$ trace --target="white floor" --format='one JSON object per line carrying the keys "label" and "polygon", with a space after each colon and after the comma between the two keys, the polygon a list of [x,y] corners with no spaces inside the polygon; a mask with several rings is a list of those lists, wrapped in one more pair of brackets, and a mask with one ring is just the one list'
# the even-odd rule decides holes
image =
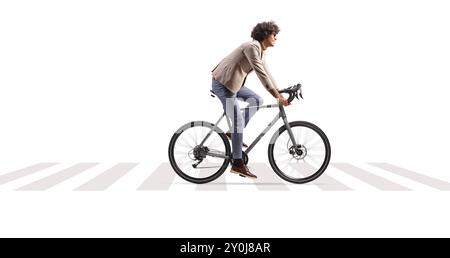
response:
{"label": "white floor", "polygon": [[[417,236],[428,237],[450,236],[450,210],[447,204],[450,197],[450,191],[442,191],[413,180],[387,172],[366,163],[348,163],[365,171],[405,187],[410,190],[393,191],[379,190],[372,181],[364,182],[333,166],[326,171],[327,175],[347,186],[352,190],[329,191],[317,182],[304,185],[296,185],[285,182],[276,177],[265,177],[263,183],[239,177],[228,172],[211,186],[201,186],[188,183],[174,175],[168,185],[164,180],[159,181],[167,190],[152,190],[153,184],[145,183],[151,174],[168,166],[151,167],[141,162],[105,190],[91,191],[73,191],[79,186],[91,180],[117,164],[101,163],[46,190],[32,191],[15,191],[19,188],[60,172],[75,164],[59,164],[1,185],[0,212],[0,237],[7,237],[413,237]],[[2,169],[0,182],[4,176],[21,168],[9,166]],[[253,166],[261,170],[263,165],[258,164]]]}

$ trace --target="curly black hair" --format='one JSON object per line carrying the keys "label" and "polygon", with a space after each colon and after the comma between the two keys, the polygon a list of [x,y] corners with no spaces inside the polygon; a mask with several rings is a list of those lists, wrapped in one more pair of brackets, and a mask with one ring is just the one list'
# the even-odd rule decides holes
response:
{"label": "curly black hair", "polygon": [[256,40],[260,41],[260,42],[266,39],[269,35],[274,34],[278,34],[280,30],[278,26],[275,22],[271,21],[267,22],[262,22],[257,24],[253,29],[251,33],[251,37]]}

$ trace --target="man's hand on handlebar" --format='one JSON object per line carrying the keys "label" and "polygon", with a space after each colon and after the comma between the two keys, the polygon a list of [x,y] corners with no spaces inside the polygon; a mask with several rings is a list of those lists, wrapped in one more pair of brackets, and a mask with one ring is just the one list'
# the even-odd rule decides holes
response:
{"label": "man's hand on handlebar", "polygon": [[277,98],[278,103],[283,106],[287,106],[290,105],[290,104],[287,99],[286,99],[280,94]]}
{"label": "man's hand on handlebar", "polygon": [[270,89],[269,91],[277,100],[279,104],[283,106],[287,106],[290,105],[289,101],[287,99],[282,96],[278,89]]}

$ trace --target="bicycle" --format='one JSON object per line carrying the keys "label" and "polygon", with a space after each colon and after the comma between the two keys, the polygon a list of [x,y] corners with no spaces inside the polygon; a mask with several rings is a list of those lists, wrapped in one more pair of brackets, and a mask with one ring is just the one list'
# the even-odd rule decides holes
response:
{"label": "bicycle", "polygon": [[[241,110],[248,108],[279,108],[279,112],[275,117],[248,147],[243,153],[243,163],[248,164],[248,154],[277,121],[281,118],[284,124],[273,134],[268,147],[268,156],[270,165],[277,175],[288,182],[300,184],[310,182],[318,178],[326,169],[330,161],[331,149],[329,141],[326,135],[318,126],[306,121],[300,121],[288,122],[285,111],[283,106],[278,104],[265,105],[241,108]],[[211,182],[223,174],[232,160],[232,156],[230,144],[225,134],[218,126],[225,116],[230,129],[232,124],[224,112],[215,124],[204,121],[192,121],[180,127],[173,135],[169,144],[169,158],[171,166],[178,175],[189,182],[200,184]],[[299,99],[299,95],[303,100],[301,84],[297,84],[278,92],[290,94],[287,102],[291,103],[295,98]]]}

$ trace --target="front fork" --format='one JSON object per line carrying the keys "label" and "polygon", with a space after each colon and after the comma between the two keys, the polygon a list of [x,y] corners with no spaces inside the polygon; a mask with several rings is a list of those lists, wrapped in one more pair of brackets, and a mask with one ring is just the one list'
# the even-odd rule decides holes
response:
{"label": "front fork", "polygon": [[279,107],[280,111],[280,115],[285,125],[288,132],[290,138],[293,144],[293,146],[297,146],[297,144],[291,128],[287,119],[287,117],[283,106],[281,104]]}
{"label": "front fork", "polygon": [[286,116],[283,106],[280,105],[280,114],[286,127],[286,129],[288,133],[293,145],[289,148],[289,154],[291,154],[296,160],[304,159],[307,154],[307,150],[305,146],[300,144],[298,146],[295,138],[289,123]]}

